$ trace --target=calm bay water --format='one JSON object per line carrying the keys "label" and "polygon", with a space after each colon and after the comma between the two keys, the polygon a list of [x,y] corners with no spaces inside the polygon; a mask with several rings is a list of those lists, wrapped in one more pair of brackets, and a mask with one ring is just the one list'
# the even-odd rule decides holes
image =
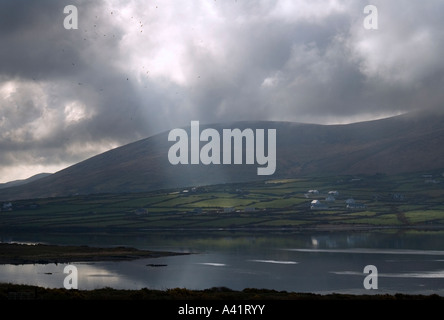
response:
{"label": "calm bay water", "polygon": [[[138,289],[142,288],[163,289],[175,288],[204,289],[215,287],[226,287],[237,290],[248,288],[262,288],[300,292],[327,293],[331,292],[365,294],[398,293],[444,295],[444,232],[370,233],[353,233],[349,232],[308,234],[304,233],[228,232],[224,231],[200,232],[159,232],[147,231],[146,235],[130,236],[103,235],[99,236],[55,235],[1,235],[1,241],[31,241],[55,244],[83,244],[99,246],[131,246],[143,249],[183,252],[192,254],[121,262],[71,263],[78,267],[79,289],[93,289],[107,287],[122,289]],[[63,287],[65,264],[48,264],[44,265],[0,265],[0,282],[22,283],[54,288]],[[366,275],[363,271],[366,265],[375,265],[378,272],[378,290],[366,290],[363,285]]]}

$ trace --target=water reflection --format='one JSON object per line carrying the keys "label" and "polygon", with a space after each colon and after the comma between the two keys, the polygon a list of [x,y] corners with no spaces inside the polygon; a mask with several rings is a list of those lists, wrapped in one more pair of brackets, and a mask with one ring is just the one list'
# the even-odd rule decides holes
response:
{"label": "water reflection", "polygon": [[[370,234],[269,234],[213,234],[161,233],[133,238],[116,236],[101,238],[94,238],[94,244],[111,246],[125,244],[143,249],[193,252],[195,254],[118,262],[74,263],[78,268],[79,280],[79,289],[93,289],[107,287],[119,289],[136,289],[145,288],[162,289],[177,288],[204,289],[223,286],[236,290],[247,288],[263,288],[299,292],[327,293],[332,292],[371,294],[392,293],[428,294],[433,293],[444,295],[444,235],[439,233],[422,235]],[[54,288],[63,288],[65,264],[49,265],[0,265],[0,281],[36,285]],[[379,274],[379,290],[364,290],[363,281],[367,274],[363,274],[364,267],[369,264],[377,266]],[[51,243],[64,244],[67,239],[57,242],[45,241]]]}
{"label": "water reflection", "polygon": [[282,264],[296,264],[299,262],[291,261],[285,261],[269,260],[250,260],[248,261],[259,262],[265,263]]}
{"label": "water reflection", "polygon": [[317,252],[336,253],[371,254],[388,254],[411,255],[444,255],[444,251],[432,250],[414,250],[400,249],[396,250],[384,249],[355,248],[345,249],[302,249],[290,248],[288,249],[284,249],[282,250],[305,252]]}
{"label": "water reflection", "polygon": [[[40,286],[48,288],[63,288],[63,284],[64,278],[68,275],[63,273],[64,269],[67,264],[54,264],[38,264],[16,265],[0,265],[0,282],[8,283],[27,284]],[[77,263],[75,264],[78,269],[79,281],[85,289],[91,289],[102,288],[107,286],[112,287],[120,283],[120,277],[119,273],[114,273],[105,267],[91,263]]]}
{"label": "water reflection", "polygon": [[[437,279],[444,278],[444,270],[440,270],[436,271],[425,271],[421,272],[405,273],[391,273],[393,274],[385,273],[378,273],[379,278],[380,277],[395,278],[433,278]],[[334,271],[330,272],[335,274],[342,275],[352,275],[361,276],[362,278],[362,273],[353,271],[339,271],[333,272]]]}

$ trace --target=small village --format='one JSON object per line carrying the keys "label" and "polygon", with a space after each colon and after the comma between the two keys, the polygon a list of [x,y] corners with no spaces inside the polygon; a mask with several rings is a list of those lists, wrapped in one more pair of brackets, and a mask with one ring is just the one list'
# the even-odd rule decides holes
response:
{"label": "small village", "polygon": [[[342,207],[336,203],[343,201],[338,201],[339,196],[340,196],[338,191],[334,190],[335,191],[328,191],[324,198],[324,202],[318,199],[312,200],[310,204],[310,210],[325,210]],[[346,209],[359,210],[366,209],[366,205],[360,202],[356,202],[353,198],[348,198],[343,202]],[[317,190],[313,189],[308,191],[305,195],[306,198],[318,198],[323,195]]]}

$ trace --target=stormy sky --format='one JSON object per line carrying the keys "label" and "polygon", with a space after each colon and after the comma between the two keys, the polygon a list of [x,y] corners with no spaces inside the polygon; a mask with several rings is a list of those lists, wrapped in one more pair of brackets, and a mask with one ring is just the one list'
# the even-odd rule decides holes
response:
{"label": "stormy sky", "polygon": [[[410,1],[323,1],[303,0],[273,1],[222,0],[182,1],[119,1],[1,0],[0,9],[0,182],[25,178],[40,172],[53,172],[107,150],[164,131],[189,124],[191,120],[209,123],[239,120],[276,120],[327,124],[353,122],[390,116],[410,111],[440,108],[444,93],[444,60],[442,54],[444,47],[444,2],[440,0]],[[375,5],[378,15],[378,30],[364,28],[364,7],[369,4]],[[74,5],[78,10],[78,29],[64,29],[65,5]]]}

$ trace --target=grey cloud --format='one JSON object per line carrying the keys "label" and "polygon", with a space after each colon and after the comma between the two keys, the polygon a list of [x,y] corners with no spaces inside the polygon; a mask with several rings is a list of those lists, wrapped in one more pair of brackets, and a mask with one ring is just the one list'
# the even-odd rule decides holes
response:
{"label": "grey cloud", "polygon": [[[0,2],[0,36],[2,43],[0,54],[0,87],[9,82],[20,85],[7,97],[3,96],[0,103],[0,166],[22,163],[73,163],[96,153],[100,146],[120,145],[197,120],[208,123],[238,120],[273,120],[323,122],[347,118],[368,117],[426,108],[442,108],[444,64],[440,54],[443,50],[442,2],[431,0],[420,3],[393,1],[373,1],[379,11],[379,31],[368,31],[362,27],[364,1],[342,1],[337,9],[324,8],[320,2],[306,2],[324,11],[303,13],[303,6],[293,8],[294,13],[277,10],[278,2],[252,1],[206,3],[214,16],[198,16],[206,12],[200,2],[171,6],[163,11],[152,8],[142,20],[148,24],[139,41],[127,48],[131,19],[118,24],[119,2],[112,7],[102,1],[69,1],[79,8],[79,29],[70,31],[63,28],[63,8],[66,4],[56,0],[34,1],[10,1]],[[170,68],[181,68],[185,78],[184,83],[178,83],[164,75],[150,75],[146,69],[135,71],[129,57],[150,57],[161,50],[164,40],[155,36],[174,27],[178,35],[167,39],[183,45],[184,51],[172,53],[184,64]],[[74,104],[72,115],[75,119],[69,123],[70,104]],[[172,17],[165,20],[160,11]],[[134,3],[143,8],[142,1]]]}
{"label": "grey cloud", "polygon": [[[341,111],[347,101],[351,87],[359,86],[362,78],[357,66],[348,61],[343,48],[334,41],[338,29],[344,33],[348,30],[349,22],[341,13],[328,19],[327,23],[321,26],[303,21],[291,24],[273,22],[254,21],[249,24],[233,25],[228,26],[226,31],[233,35],[226,43],[227,60],[219,64],[212,57],[192,52],[189,60],[195,64],[195,70],[202,80],[199,89],[194,96],[199,113],[203,117],[213,112],[225,119],[234,117],[244,119],[290,119],[297,121],[300,113],[319,114]],[[262,86],[265,79],[276,76],[275,83],[267,88]]]}
{"label": "grey cloud", "polygon": [[[380,31],[365,30],[362,25],[363,17],[362,10],[366,3],[362,3],[345,12],[333,13],[321,21],[297,21],[289,25],[278,21],[269,21],[262,25],[254,23],[245,25],[239,30],[231,26],[227,31],[235,31],[227,49],[233,51],[233,63],[238,67],[233,75],[233,80],[238,79],[231,91],[220,98],[220,105],[226,107],[226,99],[232,107],[224,108],[225,113],[243,116],[251,111],[260,117],[272,117],[276,120],[287,119],[302,121],[307,118],[316,118],[320,122],[325,117],[347,117],[360,115],[394,113],[436,106],[443,97],[438,87],[442,82],[442,61],[439,57],[442,29],[438,18],[440,10],[432,11],[431,7],[443,6],[435,2],[412,5],[422,7],[417,10],[409,6],[403,11],[406,5],[399,2],[382,3],[378,4],[380,15]],[[201,106],[210,105],[216,110],[217,102],[211,84],[206,84],[211,90],[202,90],[198,96]],[[269,87],[265,96],[259,84],[268,75],[277,75],[274,85]],[[357,52],[355,46],[370,39],[370,48]],[[366,72],[362,67],[371,63],[372,72]],[[415,49],[415,41],[424,46]],[[427,22],[422,23],[422,18],[430,16]],[[214,67],[207,72],[214,72]],[[257,102],[257,97],[263,98]]]}

